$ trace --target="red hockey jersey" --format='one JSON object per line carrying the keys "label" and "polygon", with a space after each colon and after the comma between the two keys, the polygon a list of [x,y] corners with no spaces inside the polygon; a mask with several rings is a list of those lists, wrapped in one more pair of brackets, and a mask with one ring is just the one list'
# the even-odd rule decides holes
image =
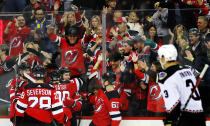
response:
{"label": "red hockey jersey", "polygon": [[[13,118],[14,116],[14,111],[15,111],[14,107],[16,104],[16,103],[24,89],[24,86],[28,85],[27,84],[27,83],[19,78],[13,78],[15,79],[11,79],[8,83],[8,86],[11,86],[9,87],[10,101],[10,105],[11,103],[10,110],[10,118]],[[17,88],[16,86],[17,83]],[[16,90],[16,94],[15,92]]]}
{"label": "red hockey jersey", "polygon": [[18,28],[14,25],[15,23],[12,24],[13,27],[10,28],[8,32],[8,34],[5,34],[4,32],[3,38],[5,42],[6,40],[7,44],[8,42],[10,46],[10,50],[9,55],[12,56],[18,56],[20,52],[21,55],[23,52],[23,44],[27,37],[29,36],[30,32],[30,28],[29,28],[25,26],[20,30],[18,30]]}
{"label": "red hockey jersey", "polygon": [[81,74],[85,73],[84,56],[83,58],[84,51],[84,47],[83,49],[84,42],[87,42],[87,37],[84,37],[84,39],[81,39],[73,45],[68,44],[67,40],[64,38],[62,38],[53,33],[47,36],[53,41],[57,42],[61,49],[61,67],[69,67],[72,75],[73,76],[81,75]]}
{"label": "red hockey jersey", "polygon": [[121,114],[119,110],[121,105],[120,100],[120,96],[118,92],[116,90],[108,92],[101,89],[99,89],[98,92],[97,97],[96,95],[95,100],[91,100],[95,106],[95,108],[93,118],[93,123],[97,126],[119,126],[119,125],[121,121]]}
{"label": "red hockey jersey", "polygon": [[147,100],[147,110],[154,112],[164,112],[166,111],[164,101],[160,91],[160,88],[158,84],[151,81],[149,81],[149,88]]}
{"label": "red hockey jersey", "polygon": [[81,84],[82,86],[82,82],[81,79],[75,78],[71,80],[70,81],[69,83],[65,83],[53,84],[53,86],[56,90],[56,94],[57,93],[59,98],[62,102],[68,97],[69,97],[75,101],[73,102],[75,102],[71,108],[67,107],[64,105],[63,104],[64,112],[67,116],[70,119],[72,116],[72,110],[75,111],[80,111],[81,109],[82,103],[80,99],[80,97],[78,93],[78,89],[79,91]]}
{"label": "red hockey jersey", "polygon": [[24,89],[25,89],[22,93],[18,101],[16,106],[17,116],[24,116],[24,112],[25,113],[31,117],[42,122],[49,123],[51,123],[53,118],[54,118],[61,124],[63,124],[65,119],[63,111],[62,103],[59,99],[58,95],[56,94],[55,90],[52,85],[46,84],[30,84],[26,85]]}

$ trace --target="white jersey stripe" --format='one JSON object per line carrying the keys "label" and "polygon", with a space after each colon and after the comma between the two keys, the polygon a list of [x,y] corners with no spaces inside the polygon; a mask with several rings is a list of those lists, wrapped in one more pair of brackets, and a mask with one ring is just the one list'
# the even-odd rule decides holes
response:
{"label": "white jersey stripe", "polygon": [[108,113],[111,115],[115,115],[120,114],[120,111],[113,111]]}
{"label": "white jersey stripe", "polygon": [[10,94],[10,98],[11,98],[16,95],[14,94],[16,93],[11,93],[13,94]]}
{"label": "white jersey stripe", "polygon": [[53,115],[56,115],[63,112],[63,108],[59,109],[55,111],[52,111]]}
{"label": "white jersey stripe", "polygon": [[117,121],[122,120],[122,117],[115,117],[113,118],[112,119],[112,120],[116,120]]}
{"label": "white jersey stripe", "polygon": [[24,108],[27,108],[28,105],[23,103],[19,101],[18,100],[17,104]]}

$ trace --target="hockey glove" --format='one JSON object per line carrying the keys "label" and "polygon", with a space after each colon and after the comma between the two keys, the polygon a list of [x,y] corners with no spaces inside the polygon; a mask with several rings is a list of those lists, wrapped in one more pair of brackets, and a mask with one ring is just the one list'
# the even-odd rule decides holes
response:
{"label": "hockey glove", "polygon": [[65,106],[73,108],[75,106],[75,102],[72,98],[71,100],[69,97],[67,98],[63,101],[63,103]]}

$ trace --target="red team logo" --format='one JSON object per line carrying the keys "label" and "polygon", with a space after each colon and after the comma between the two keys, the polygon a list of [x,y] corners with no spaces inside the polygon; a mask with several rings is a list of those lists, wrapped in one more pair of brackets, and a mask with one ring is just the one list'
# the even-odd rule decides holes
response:
{"label": "red team logo", "polygon": [[161,98],[162,96],[160,92],[160,90],[158,86],[159,85],[154,85],[150,87],[150,95],[153,100],[157,100]]}
{"label": "red team logo", "polygon": [[10,44],[11,48],[16,48],[20,46],[22,42],[21,38],[20,37],[16,37],[14,38],[13,38]]}
{"label": "red team logo", "polygon": [[104,102],[100,97],[97,101],[96,105],[95,106],[95,110],[96,114],[98,111],[99,113],[101,109],[102,109]]}
{"label": "red team logo", "polygon": [[78,57],[78,51],[76,50],[70,50],[66,52],[65,53],[65,60],[66,64],[73,64],[76,60]]}

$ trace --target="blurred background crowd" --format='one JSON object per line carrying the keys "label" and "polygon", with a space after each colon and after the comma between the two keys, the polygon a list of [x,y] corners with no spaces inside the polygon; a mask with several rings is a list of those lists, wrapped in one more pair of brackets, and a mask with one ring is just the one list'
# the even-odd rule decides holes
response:
{"label": "blurred background crowd", "polygon": [[[13,67],[16,62],[18,57],[22,57],[20,62],[26,62],[30,65],[31,69],[38,64],[44,65],[47,70],[46,82],[50,82],[49,73],[53,70],[57,70],[66,66],[69,70],[69,79],[80,78],[83,82],[79,91],[83,100],[82,115],[92,115],[94,106],[90,104],[88,96],[97,94],[97,89],[101,87],[101,75],[106,71],[113,72],[117,77],[115,82],[116,90],[120,90],[120,95],[124,103],[121,109],[123,116],[163,116],[165,111],[164,104],[158,85],[156,82],[158,73],[162,70],[157,57],[157,51],[159,47],[165,44],[174,44],[178,51],[178,63],[184,67],[191,67],[196,77],[200,74],[205,64],[209,64],[210,60],[210,45],[209,0],[0,0],[0,43],[0,76],[5,78],[4,74],[10,73],[14,71]],[[210,71],[209,69],[200,83],[199,88],[203,106],[208,117],[210,113]],[[5,98],[5,94],[9,96],[8,89],[0,94],[0,98]],[[5,88],[6,83],[1,83],[2,90]],[[10,79],[15,76],[5,76]],[[59,73],[62,79],[63,73]],[[85,93],[89,94],[87,97]]]}

